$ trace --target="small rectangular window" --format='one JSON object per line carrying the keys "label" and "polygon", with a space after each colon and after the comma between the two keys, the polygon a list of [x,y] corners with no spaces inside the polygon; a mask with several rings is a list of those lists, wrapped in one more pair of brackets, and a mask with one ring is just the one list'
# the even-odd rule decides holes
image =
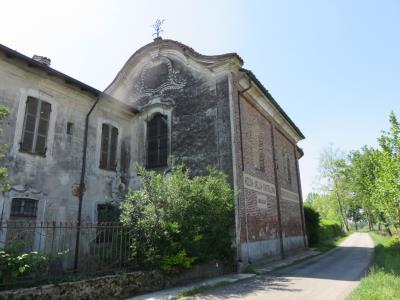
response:
{"label": "small rectangular window", "polygon": [[108,124],[103,124],[102,127],[101,143],[100,160],[100,168],[110,170],[116,170],[117,160],[117,153],[118,133],[118,129]]}
{"label": "small rectangular window", "polygon": [[36,217],[37,211],[37,206],[38,200],[23,198],[14,198],[13,200],[12,198],[11,212],[10,216],[21,217]]}
{"label": "small rectangular window", "polygon": [[51,105],[46,102],[32,97],[28,97],[26,104],[26,109],[21,143],[20,144],[20,151],[29,153],[33,154],[44,155],[46,154],[46,146],[49,122],[50,118],[51,109]]}
{"label": "small rectangular window", "polygon": [[73,125],[75,125],[71,122],[67,122],[67,134],[69,135],[73,135]]}

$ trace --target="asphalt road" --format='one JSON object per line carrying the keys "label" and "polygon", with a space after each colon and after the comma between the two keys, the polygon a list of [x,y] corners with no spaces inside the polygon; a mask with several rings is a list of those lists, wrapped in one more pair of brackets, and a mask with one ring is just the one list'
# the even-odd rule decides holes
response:
{"label": "asphalt road", "polygon": [[339,247],[332,251],[308,262],[301,263],[273,275],[268,275],[258,276],[248,280],[242,281],[236,284],[228,285],[193,297],[190,299],[305,299],[309,300],[314,299],[330,300],[331,299],[345,299],[358,284],[361,277],[364,276],[372,259],[373,253],[373,242],[367,233],[354,233],[347,238]]}

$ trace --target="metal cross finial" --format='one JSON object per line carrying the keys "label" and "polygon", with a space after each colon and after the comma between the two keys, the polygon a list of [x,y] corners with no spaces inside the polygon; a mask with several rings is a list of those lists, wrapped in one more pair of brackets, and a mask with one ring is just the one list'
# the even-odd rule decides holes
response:
{"label": "metal cross finial", "polygon": [[156,36],[154,37],[159,38],[161,33],[164,31],[161,28],[161,27],[165,20],[163,19],[164,20],[157,19],[155,23],[152,26],[155,31],[152,35],[152,36]]}

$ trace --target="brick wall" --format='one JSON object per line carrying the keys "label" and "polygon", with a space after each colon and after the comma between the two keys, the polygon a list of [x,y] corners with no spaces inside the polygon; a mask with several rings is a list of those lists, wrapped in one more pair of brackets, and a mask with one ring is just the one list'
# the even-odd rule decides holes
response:
{"label": "brick wall", "polygon": [[[237,111],[241,118],[236,119],[238,124],[237,129],[238,140],[242,139],[242,145],[237,143],[239,159],[243,162],[238,165],[238,187],[240,191],[239,204],[239,227],[242,259],[246,260],[248,255],[251,260],[278,257],[281,253],[281,244],[284,249],[285,255],[300,247],[304,246],[303,237],[301,211],[296,164],[295,143],[283,134],[283,130],[250,99],[240,95],[240,107],[236,104]],[[280,217],[278,212],[277,192],[279,193]],[[282,241],[280,237],[280,222],[282,229]],[[274,154],[276,162],[276,170],[274,170]],[[273,150],[275,145],[275,154]]]}

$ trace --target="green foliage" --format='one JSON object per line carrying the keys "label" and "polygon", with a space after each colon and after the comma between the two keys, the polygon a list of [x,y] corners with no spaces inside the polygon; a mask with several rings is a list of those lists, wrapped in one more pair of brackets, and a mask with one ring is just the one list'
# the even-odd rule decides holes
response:
{"label": "green foliage", "polygon": [[305,205],[307,206],[304,206],[304,213],[306,230],[307,232],[308,242],[310,246],[314,245],[318,243],[320,238],[319,233],[320,214],[313,208],[309,206]]}
{"label": "green foliage", "polygon": [[8,283],[16,280],[21,277],[32,276],[39,276],[46,271],[50,263],[68,252],[68,250],[56,253],[57,254],[44,254],[37,252],[32,252],[24,253],[24,248],[26,247],[26,243],[20,240],[16,240],[7,244],[4,249],[0,249],[0,282],[6,282]]}
{"label": "green foliage", "polygon": [[336,239],[336,238],[344,235],[344,233],[342,229],[339,224],[328,220],[321,220],[319,226],[319,236],[321,241],[332,240]]}
{"label": "green foliage", "polygon": [[208,176],[199,176],[191,177],[183,165],[173,167],[172,174],[158,173],[137,167],[142,179],[142,189],[128,192],[121,206],[122,211],[121,218],[122,223],[131,229],[131,248],[132,259],[136,266],[142,268],[157,268],[161,266],[165,271],[174,268],[188,268],[195,262],[202,262],[214,259],[229,260],[232,256],[231,246],[234,221],[234,195],[224,173],[210,167]]}
{"label": "green foliage", "polygon": [[10,253],[0,249],[0,280],[6,280],[15,279],[22,276],[29,274],[46,270],[49,261],[48,257],[37,252],[32,252],[26,253],[19,255],[14,253]]}
{"label": "green foliage", "polygon": [[310,202],[308,196],[304,205],[308,205],[314,209],[320,214],[320,218],[325,220],[329,220],[341,224],[341,219],[339,211],[338,203],[333,194],[320,194],[314,193],[312,197],[314,198]]}
{"label": "green foliage", "polygon": [[185,250],[180,250],[176,255],[172,256],[165,256],[163,259],[162,266],[161,268],[166,271],[168,271],[177,267],[190,268],[195,260],[196,260],[196,257],[188,257],[187,254]]}
{"label": "green foliage", "polygon": [[390,127],[389,131],[384,131],[378,139],[379,147],[375,148],[365,146],[359,150],[353,151],[348,155],[347,160],[338,150],[327,148],[321,156],[320,169],[322,186],[321,193],[309,195],[310,205],[318,211],[323,219],[339,222],[348,230],[349,221],[357,226],[368,221],[370,231],[376,223],[383,224],[390,235],[392,226],[400,228],[400,124],[393,112],[389,115]]}

